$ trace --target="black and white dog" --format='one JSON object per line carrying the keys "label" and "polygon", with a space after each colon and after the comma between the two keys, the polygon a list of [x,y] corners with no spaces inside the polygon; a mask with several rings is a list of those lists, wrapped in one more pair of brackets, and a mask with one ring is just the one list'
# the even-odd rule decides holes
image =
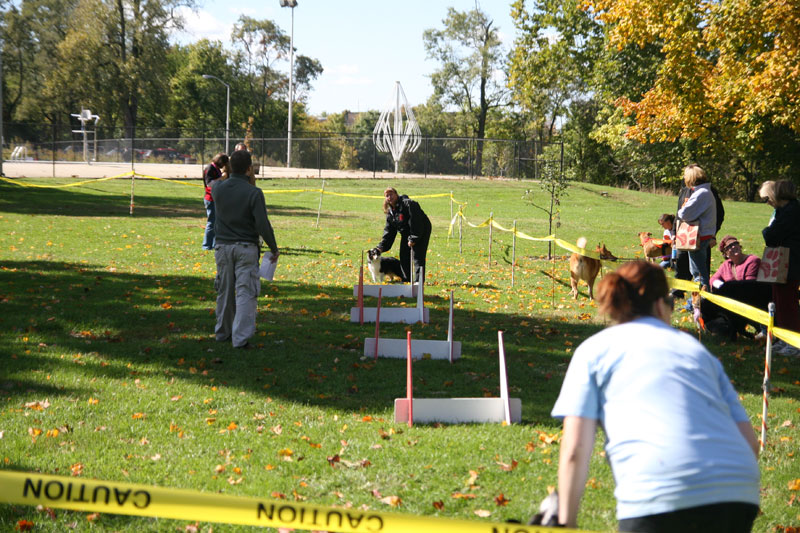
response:
{"label": "black and white dog", "polygon": [[367,252],[368,260],[368,268],[374,283],[383,282],[385,276],[393,276],[402,282],[403,278],[403,274],[400,260],[392,257],[382,257],[380,252],[376,249],[372,249]]}

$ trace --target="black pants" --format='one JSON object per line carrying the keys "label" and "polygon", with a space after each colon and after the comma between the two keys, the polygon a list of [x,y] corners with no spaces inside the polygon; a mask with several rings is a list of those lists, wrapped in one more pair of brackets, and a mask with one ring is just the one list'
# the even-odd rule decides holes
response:
{"label": "black pants", "polygon": [[[421,280],[421,269],[425,267],[426,261],[427,250],[430,234],[421,236],[417,239],[413,248],[414,258],[415,281]],[[403,274],[403,282],[410,282],[410,248],[408,245],[408,235],[401,235],[400,250],[399,257]]]}
{"label": "black pants", "polygon": [[[768,305],[772,299],[772,284],[754,281],[730,281],[723,284],[720,288],[713,291],[714,294],[730,298],[768,312]],[[733,312],[727,310],[705,299],[701,303],[700,310],[707,327],[713,330],[710,323],[721,318],[729,326],[728,337],[735,338],[737,333],[743,334],[748,323],[758,330],[760,326],[759,322],[751,321]]]}
{"label": "black pants", "polygon": [[620,520],[619,525],[619,532],[656,533],[749,533],[759,510],[757,505],[739,502],[726,502],[689,508],[671,512]]}

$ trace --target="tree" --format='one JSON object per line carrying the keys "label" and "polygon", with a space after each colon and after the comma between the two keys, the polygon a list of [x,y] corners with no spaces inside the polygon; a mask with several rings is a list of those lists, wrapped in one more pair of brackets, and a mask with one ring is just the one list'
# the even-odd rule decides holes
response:
{"label": "tree", "polygon": [[[744,190],[746,198],[752,199],[763,172],[763,163],[768,151],[771,166],[787,177],[797,171],[795,155],[800,147],[800,87],[786,80],[795,79],[800,63],[800,8],[793,2],[763,0],[714,2],[692,0],[646,3],[636,0],[589,0],[585,6],[605,25],[609,46],[613,49],[656,47],[664,59],[658,64],[655,80],[642,95],[631,95],[618,98],[615,104],[634,120],[624,134],[629,138],[643,143],[662,142],[680,142],[695,159],[707,158],[729,173],[726,179]],[[769,144],[775,134],[788,138],[789,150]]]}
{"label": "tree", "polygon": [[431,75],[435,97],[447,106],[453,106],[461,112],[472,135],[478,139],[476,153],[476,169],[480,175],[482,166],[483,140],[485,136],[487,117],[490,109],[508,104],[508,91],[500,80],[504,59],[504,55],[497,28],[477,6],[475,10],[460,12],[450,7],[443,23],[444,29],[426,29],[422,36],[428,57],[440,61],[441,67]]}
{"label": "tree", "polygon": [[104,122],[113,124],[120,118],[128,134],[133,134],[139,118],[139,109],[142,102],[162,102],[168,85],[167,67],[168,34],[171,28],[181,28],[182,22],[175,14],[179,6],[193,6],[193,0],[78,0],[75,9],[68,19],[68,31],[58,47],[57,60],[58,68],[48,76],[45,85],[45,92],[62,112],[67,109],[63,104],[71,97],[80,101],[82,107],[91,107],[103,110]]}
{"label": "tree", "polygon": [[602,32],[600,26],[581,10],[577,0],[516,0],[512,5],[512,15],[518,34],[509,61],[509,85],[512,89],[516,103],[529,114],[541,141],[550,141],[555,132],[556,120],[564,115],[571,102],[589,99],[594,65],[602,50]]}

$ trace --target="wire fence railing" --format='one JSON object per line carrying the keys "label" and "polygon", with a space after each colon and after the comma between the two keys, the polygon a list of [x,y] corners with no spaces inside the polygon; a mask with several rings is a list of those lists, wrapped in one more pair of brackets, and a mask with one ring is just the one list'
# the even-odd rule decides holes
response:
{"label": "wire fence railing", "polygon": [[[3,153],[5,161],[71,162],[133,164],[138,163],[207,164],[214,155],[225,150],[225,130],[196,132],[165,128],[137,128],[133,131],[120,128],[88,128],[85,134],[70,127],[43,124],[7,123],[5,127]],[[473,178],[483,176],[525,179],[536,179],[545,174],[562,173],[564,168],[563,144],[559,142],[545,143],[537,140],[479,139],[472,137],[427,137],[422,138],[417,150],[404,154],[399,166],[399,172],[427,177],[454,176]],[[394,163],[390,154],[378,150],[370,134],[350,133],[294,132],[292,140],[291,168],[317,169],[321,175],[326,170],[359,171],[378,175],[394,172]],[[247,142],[257,164],[268,167],[287,167],[287,138],[276,132],[255,132],[248,135]],[[237,131],[230,134],[230,147],[245,139],[245,132]]]}

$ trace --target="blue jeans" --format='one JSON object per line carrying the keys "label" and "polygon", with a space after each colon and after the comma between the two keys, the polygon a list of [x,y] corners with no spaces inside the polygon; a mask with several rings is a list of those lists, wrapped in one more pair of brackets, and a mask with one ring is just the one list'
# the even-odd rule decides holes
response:
{"label": "blue jeans", "polygon": [[204,202],[207,214],[207,221],[202,246],[203,249],[208,250],[213,250],[215,242],[215,231],[214,227],[215,223],[215,206],[213,201],[205,200],[204,198]]}
{"label": "blue jeans", "polygon": [[710,274],[708,270],[708,256],[710,252],[709,246],[711,239],[699,240],[697,250],[688,252],[689,264],[690,271],[694,280],[699,283],[706,286],[710,286]]}

